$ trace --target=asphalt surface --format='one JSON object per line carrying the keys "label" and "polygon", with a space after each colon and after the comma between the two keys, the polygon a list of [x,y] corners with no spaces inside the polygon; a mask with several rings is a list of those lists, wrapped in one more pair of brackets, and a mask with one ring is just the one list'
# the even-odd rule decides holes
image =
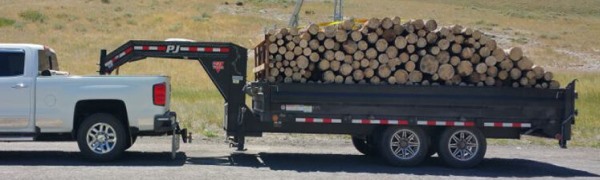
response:
{"label": "asphalt surface", "polygon": [[485,179],[492,178],[509,179],[518,178],[547,179],[551,178],[558,179],[570,178],[575,179],[600,179],[600,149],[582,148],[560,149],[556,147],[536,146],[519,147],[515,146],[489,146],[485,159],[477,168],[467,169],[453,169],[447,167],[435,156],[420,166],[407,168],[393,167],[387,165],[378,159],[359,154],[352,146],[348,139],[316,136],[267,135],[267,138],[249,139],[247,145],[248,151],[236,152],[223,141],[213,140],[196,140],[191,144],[183,144],[175,160],[171,160],[169,151],[170,143],[168,138],[147,137],[141,139],[117,161],[104,163],[89,162],[80,158],[76,142],[42,142],[0,143],[0,179],[166,179],[179,179],[183,180],[194,179]]}

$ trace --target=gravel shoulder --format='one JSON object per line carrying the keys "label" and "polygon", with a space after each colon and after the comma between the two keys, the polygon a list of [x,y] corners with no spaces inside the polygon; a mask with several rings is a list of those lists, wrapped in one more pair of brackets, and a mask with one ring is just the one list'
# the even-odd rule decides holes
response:
{"label": "gravel shoulder", "polygon": [[121,178],[138,179],[295,179],[395,179],[401,178],[416,179],[474,179],[497,178],[504,179],[521,178],[544,179],[553,178],[600,179],[600,150],[591,148],[579,148],[563,149],[545,146],[489,146],[485,159],[478,167],[471,169],[453,169],[445,167],[437,157],[433,157],[419,167],[401,168],[388,166],[378,159],[361,155],[352,146],[349,140],[336,136],[328,136],[267,134],[265,138],[249,138],[247,145],[248,151],[236,152],[223,141],[212,139],[199,139],[190,144],[183,144],[175,160],[170,160],[169,147],[169,137],[151,137],[141,138],[119,161],[104,163],[95,163],[80,159],[76,143],[72,142],[44,142],[0,143],[0,177],[11,179],[115,179]]}

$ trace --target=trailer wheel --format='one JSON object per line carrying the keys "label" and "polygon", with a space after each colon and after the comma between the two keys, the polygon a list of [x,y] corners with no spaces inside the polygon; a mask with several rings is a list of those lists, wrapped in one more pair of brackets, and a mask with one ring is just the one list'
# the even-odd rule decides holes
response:
{"label": "trailer wheel", "polygon": [[389,163],[396,166],[412,166],[417,165],[423,161],[427,154],[428,150],[429,138],[421,128],[417,127],[390,127],[384,132],[379,145],[379,150],[382,157]]}
{"label": "trailer wheel", "polygon": [[440,140],[439,145],[438,154],[444,162],[448,165],[452,167],[459,168],[469,168],[474,166],[478,164],[482,161],[486,151],[486,140],[482,132],[475,128],[447,128],[443,133]]}
{"label": "trailer wheel", "polygon": [[373,138],[369,136],[365,137],[352,136],[352,143],[356,149],[356,150],[365,155],[372,156],[377,154],[376,146],[374,142],[373,143]]}
{"label": "trailer wheel", "polygon": [[88,159],[100,161],[108,161],[113,160],[120,156],[125,149],[127,143],[125,142],[126,132],[124,126],[115,116],[104,113],[98,113],[89,116],[83,121],[78,130],[77,136],[78,146],[83,156]]}

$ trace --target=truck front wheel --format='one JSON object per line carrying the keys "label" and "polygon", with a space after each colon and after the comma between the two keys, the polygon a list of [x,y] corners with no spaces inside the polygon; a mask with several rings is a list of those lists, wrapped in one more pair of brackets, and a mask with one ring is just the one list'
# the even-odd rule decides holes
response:
{"label": "truck front wheel", "polygon": [[79,148],[83,156],[88,159],[100,161],[108,161],[116,159],[122,154],[128,142],[125,141],[126,133],[124,126],[116,117],[110,114],[98,113],[89,116],[83,121],[78,130],[77,139]]}
{"label": "truck front wheel", "polygon": [[379,144],[380,155],[389,163],[396,166],[414,166],[420,164],[426,156],[428,151],[429,138],[421,128],[417,127],[390,127],[384,131],[383,135]]}
{"label": "truck front wheel", "polygon": [[442,134],[438,146],[438,154],[444,162],[448,165],[452,167],[459,168],[469,168],[474,166],[478,164],[482,161],[486,151],[486,140],[482,132],[475,128],[447,128]]}

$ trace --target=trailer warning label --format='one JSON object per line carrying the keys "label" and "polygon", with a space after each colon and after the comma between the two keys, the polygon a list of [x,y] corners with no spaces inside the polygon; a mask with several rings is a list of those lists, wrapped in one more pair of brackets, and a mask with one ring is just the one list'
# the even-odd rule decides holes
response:
{"label": "trailer warning label", "polygon": [[307,113],[312,113],[313,109],[313,106],[307,105],[281,105],[281,109],[285,111],[295,111]]}
{"label": "trailer warning label", "polygon": [[224,61],[213,61],[212,64],[213,69],[218,73],[223,69],[224,69]]}

